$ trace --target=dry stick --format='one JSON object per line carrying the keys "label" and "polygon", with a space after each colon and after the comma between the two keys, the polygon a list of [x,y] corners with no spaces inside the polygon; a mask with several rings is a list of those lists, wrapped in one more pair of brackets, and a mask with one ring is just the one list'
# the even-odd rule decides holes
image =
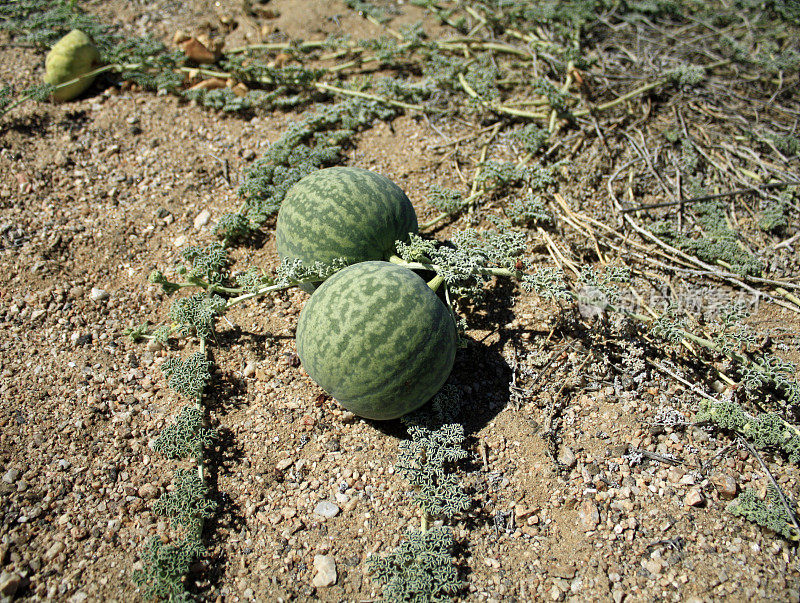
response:
{"label": "dry stick", "polygon": [[800,525],[799,525],[794,511],[789,505],[780,487],[769,469],[763,460],[761,456],[751,444],[740,434],[739,439],[747,448],[750,453],[756,458],[772,484],[778,494],[782,504],[790,519],[796,531],[796,535],[800,537]]}
{"label": "dry stick", "polygon": [[341,88],[323,83],[317,83],[313,85],[319,90],[325,92],[329,92],[362,98],[405,109],[423,112],[444,112],[441,110],[402,102],[384,98],[377,95],[351,90]]}
{"label": "dry stick", "polygon": [[[435,226],[455,213],[467,207],[487,192],[486,188],[480,188],[463,200],[457,209],[452,212],[444,212],[424,223],[419,225],[419,230],[421,231],[426,230]],[[524,167],[530,160],[532,158],[532,154],[526,154],[517,164],[518,167]],[[475,182],[473,179],[473,187]]]}
{"label": "dry stick", "polygon": [[681,377],[664,366],[646,357],[646,362],[661,371],[672,377],[684,385],[688,387],[697,394],[706,399],[717,404],[718,400],[704,392],[695,385]]}
{"label": "dry stick", "polygon": [[[787,309],[800,313],[800,309],[786,303],[765,292],[754,289],[740,280],[720,271],[696,258],[676,248],[669,245],[651,233],[640,226],[627,214],[623,214],[624,220],[637,232],[642,236],[652,241],[663,248],[693,264],[717,275],[724,280],[733,283],[758,297],[762,295],[770,301]],[[615,204],[619,207],[619,203],[609,185],[609,191]]]}
{"label": "dry stick", "polygon": [[[654,166],[648,153],[645,152],[633,138],[633,137],[623,130],[622,133],[627,138],[638,154],[644,161],[648,169],[655,177],[662,189],[671,199],[675,199],[674,195]],[[642,137],[642,142],[644,146],[644,135],[640,133]]]}
{"label": "dry stick", "polygon": [[539,226],[537,230],[545,239],[548,245],[557,256],[562,264],[566,264],[575,275],[579,277],[580,272],[574,264],[563,255],[556,244],[547,232]]}
{"label": "dry stick", "polygon": [[[717,270],[710,271],[691,268],[681,268],[677,266],[670,266],[649,257],[654,251],[675,262],[688,266],[694,265],[665,253],[658,249],[648,248],[634,241],[630,241],[623,235],[604,223],[593,218],[573,211],[567,205],[561,194],[555,193],[554,198],[562,209],[575,221],[582,224],[586,229],[592,229],[591,223],[605,231],[606,235],[613,235],[647,255],[640,256],[616,246],[605,240],[604,244],[621,253],[626,253],[666,270],[681,272],[696,276],[710,276],[720,278],[726,277],[735,278],[741,276],[734,273]],[[745,276],[744,279],[749,282],[765,284],[775,286],[777,292],[785,297],[788,293],[779,289],[784,288],[800,290],[800,284],[754,276]],[[795,301],[791,297],[789,301]]]}
{"label": "dry stick", "polygon": [[618,210],[622,213],[628,213],[684,204],[689,204],[717,199],[750,193],[761,193],[763,189],[779,188],[786,186],[793,186],[800,185],[800,181],[782,181],[766,183],[761,185],[743,189],[739,189],[727,192],[696,197],[680,201],[672,201],[646,205],[642,205],[631,208],[625,208]]}
{"label": "dry stick", "polygon": [[589,115],[594,111],[602,111],[616,106],[623,103],[628,100],[655,88],[663,84],[668,80],[665,79],[660,79],[635,89],[611,101],[596,106],[591,109],[582,110],[570,113],[574,117],[581,117]]}

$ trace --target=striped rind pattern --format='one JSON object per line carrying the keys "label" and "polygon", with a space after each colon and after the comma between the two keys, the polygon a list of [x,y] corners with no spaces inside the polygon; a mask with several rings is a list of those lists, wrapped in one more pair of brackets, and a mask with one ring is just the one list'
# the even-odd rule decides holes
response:
{"label": "striped rind pattern", "polygon": [[296,333],[297,350],[304,367],[313,380],[349,411],[366,418],[384,420],[397,418],[420,407],[440,389],[452,369],[457,343],[455,324],[449,311],[421,277],[406,268],[382,261],[369,261],[352,265],[335,274],[319,287],[301,312]]}
{"label": "striped rind pattern", "polygon": [[409,232],[418,233],[418,223],[413,206],[403,191],[386,177],[364,169],[352,167],[333,167],[316,171],[299,181],[289,190],[279,210],[276,229],[277,248],[280,258],[299,259],[307,266],[317,261],[327,263],[337,258],[345,258],[350,264],[364,261],[388,259],[394,252],[395,240],[407,241]]}

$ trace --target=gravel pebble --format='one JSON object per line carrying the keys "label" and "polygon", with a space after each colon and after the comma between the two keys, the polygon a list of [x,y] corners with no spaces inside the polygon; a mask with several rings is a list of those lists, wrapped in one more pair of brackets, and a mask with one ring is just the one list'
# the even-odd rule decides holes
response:
{"label": "gravel pebble", "polygon": [[684,500],[684,504],[688,506],[699,507],[703,505],[705,501],[705,499],[700,489],[696,487],[689,489],[686,495]]}
{"label": "gravel pebble", "polygon": [[109,298],[109,294],[105,289],[97,288],[93,287],[90,292],[90,300],[97,302],[106,300]]}
{"label": "gravel pebble", "polygon": [[325,518],[330,518],[334,517],[339,514],[340,510],[339,506],[329,501],[321,501],[314,507],[314,514]]}
{"label": "gravel pebble", "polygon": [[2,476],[2,481],[8,484],[14,484],[19,478],[21,474],[18,470],[14,469],[10,469]]}
{"label": "gravel pebble", "polygon": [[21,576],[12,572],[3,572],[0,576],[0,594],[4,597],[13,598],[21,583]]}
{"label": "gravel pebble", "polygon": [[312,585],[318,588],[328,587],[334,585],[337,580],[337,574],[335,561],[333,557],[329,555],[314,555],[314,563],[315,574],[312,583]]}
{"label": "gravel pebble", "polygon": [[195,230],[199,230],[208,224],[211,217],[211,213],[209,209],[204,209],[196,216],[193,223]]}

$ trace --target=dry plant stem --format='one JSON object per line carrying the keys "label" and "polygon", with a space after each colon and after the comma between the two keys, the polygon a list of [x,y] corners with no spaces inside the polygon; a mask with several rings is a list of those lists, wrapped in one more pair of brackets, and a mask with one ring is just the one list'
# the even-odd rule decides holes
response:
{"label": "dry plant stem", "polygon": [[558,258],[560,263],[568,266],[573,273],[578,277],[581,271],[568,259],[564,256],[550,235],[542,227],[538,227],[537,230],[542,237],[544,237],[548,246]]}
{"label": "dry plant stem", "polygon": [[[114,64],[110,64],[95,69],[66,82],[53,86],[53,90],[59,90],[72,85],[88,78],[110,71],[117,70],[134,69],[140,67],[140,64],[128,64],[122,65]],[[29,94],[23,96],[7,106],[0,112],[0,116],[4,115],[8,113],[18,106],[34,98],[34,95]]]}
{"label": "dry plant stem", "polygon": [[602,111],[614,107],[627,101],[628,100],[653,89],[665,83],[668,80],[661,79],[642,86],[631,91],[609,102],[596,106],[591,110],[582,110],[571,113],[572,117],[581,117],[589,115],[594,111]]}
{"label": "dry plant stem", "polygon": [[323,83],[318,83],[314,85],[319,91],[327,92],[368,99],[385,104],[402,108],[409,110],[423,112],[434,112],[439,113],[444,112],[441,110],[402,102],[384,98],[377,95],[351,90],[341,88]]}
{"label": "dry plant stem", "polygon": [[773,486],[777,492],[782,503],[798,535],[800,535],[800,525],[799,525],[793,508],[790,507],[782,490],[769,469],[763,460],[761,456],[749,442],[741,434],[738,436],[740,441],[757,460],[768,477]]}
{"label": "dry plant stem", "polygon": [[679,382],[688,387],[694,392],[700,396],[712,402],[716,403],[717,399],[704,392],[694,384],[681,377],[677,374],[664,366],[646,357],[646,362],[660,371],[670,376]]}
{"label": "dry plant stem", "polygon": [[762,189],[778,188],[788,186],[800,185],[800,181],[781,181],[777,182],[766,183],[758,186],[721,193],[697,197],[680,201],[671,201],[620,209],[620,213],[628,213],[672,206],[689,204],[751,193],[760,193]]}
{"label": "dry plant stem", "polygon": [[491,110],[499,113],[503,113],[514,116],[540,120],[546,119],[549,115],[542,113],[535,113],[519,110],[503,105],[495,103],[491,103],[481,99],[477,92],[468,84],[462,73],[458,73],[458,79],[460,84],[464,90],[470,97],[474,98],[483,106]]}
{"label": "dry plant stem", "polygon": [[[650,240],[671,253],[697,266],[698,266],[722,279],[734,284],[757,296],[763,296],[770,301],[784,308],[800,313],[800,308],[795,307],[780,300],[765,292],[756,290],[745,283],[737,277],[729,276],[730,273],[725,273],[678,249],[669,245],[645,229],[640,226],[627,214],[623,214],[622,217],[635,231],[645,238]],[[619,211],[619,202],[613,194],[609,185],[609,190],[616,205]]]}

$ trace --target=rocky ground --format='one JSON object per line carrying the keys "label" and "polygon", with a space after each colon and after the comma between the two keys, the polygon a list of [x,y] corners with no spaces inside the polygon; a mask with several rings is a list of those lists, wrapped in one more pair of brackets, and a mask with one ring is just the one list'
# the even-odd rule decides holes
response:
{"label": "rocky ground", "polygon": [[[148,445],[183,404],[166,385],[158,365],[192,343],[179,341],[170,347],[128,341],[123,331],[135,323],[163,321],[170,303],[157,286],[146,283],[150,270],[174,264],[184,246],[209,241],[216,218],[238,205],[237,176],[298,117],[290,112],[243,118],[210,111],[178,99],[106,84],[65,105],[27,103],[1,119],[0,147],[0,594],[7,599],[131,601],[138,596],[131,577],[147,537],[168,531],[164,520],[150,512],[153,501],[169,485],[175,463],[157,456]],[[726,504],[747,486],[764,493],[769,480],[759,461],[731,435],[690,423],[700,399],[694,390],[655,365],[642,363],[618,372],[628,380],[603,377],[616,362],[596,337],[552,338],[558,308],[532,294],[517,292],[510,305],[489,308],[469,331],[470,345],[459,353],[452,379],[475,412],[466,420],[470,457],[461,470],[474,504],[471,511],[453,524],[465,601],[598,600],[800,600],[796,552],[785,539],[726,512]],[[221,435],[209,460],[210,481],[219,509],[204,531],[210,554],[196,570],[193,589],[204,599],[224,601],[377,601],[381,591],[366,572],[365,557],[390,550],[421,520],[405,480],[394,471],[402,427],[360,420],[324,396],[299,365],[292,338],[298,314],[309,296],[297,290],[238,308],[219,323],[210,416]],[[469,124],[405,115],[364,132],[346,163],[382,172],[406,190],[422,220],[435,214],[422,193],[432,183],[459,184],[448,147],[471,131]],[[251,33],[317,40],[333,32],[377,36],[382,30],[339,2],[270,1],[278,18],[255,18],[230,34],[229,45],[240,43]],[[150,31],[169,43],[175,30],[194,31],[238,10],[236,2],[114,2],[85,2],[86,9],[137,34]],[[785,359],[798,361],[798,314],[764,302],[750,321],[780,344]],[[0,79],[22,87],[41,78],[43,58],[39,50],[5,43],[0,44]],[[262,245],[235,249],[236,262],[275,268],[277,257],[272,231],[268,227]],[[762,455],[786,494],[800,494],[798,470],[778,453]],[[561,190],[596,166],[588,150],[578,154]],[[513,379],[524,385],[547,365],[550,370],[529,396],[508,388]],[[399,2],[395,25],[431,17]],[[531,253],[547,259],[543,241],[531,231]],[[462,154],[480,154],[482,139],[466,142]],[[494,140],[496,154],[511,154],[507,137]],[[606,194],[605,173],[594,194]],[[798,276],[790,262],[786,278]]]}

